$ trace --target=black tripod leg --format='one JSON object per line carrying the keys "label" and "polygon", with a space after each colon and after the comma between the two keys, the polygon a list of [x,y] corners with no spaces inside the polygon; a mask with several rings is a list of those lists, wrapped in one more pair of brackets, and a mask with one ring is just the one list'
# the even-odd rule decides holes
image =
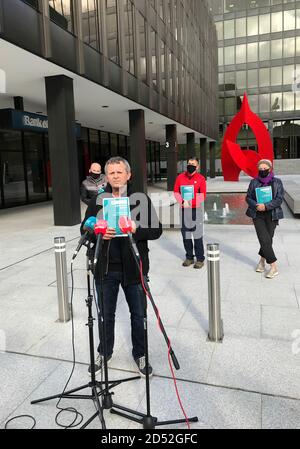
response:
{"label": "black tripod leg", "polygon": [[162,426],[176,424],[186,424],[187,420],[190,423],[194,423],[199,421],[198,417],[195,417],[191,418],[186,419],[188,420],[182,419],[178,420],[162,421],[156,423],[156,426]]}
{"label": "black tripod leg", "polygon": [[69,391],[64,393],[65,394],[59,394],[44,398],[32,401],[31,404],[33,405],[39,403],[45,402],[51,400],[60,398],[66,396],[64,395],[69,395],[76,392],[80,391],[89,387],[90,385],[88,384],[83,386],[82,386]]}

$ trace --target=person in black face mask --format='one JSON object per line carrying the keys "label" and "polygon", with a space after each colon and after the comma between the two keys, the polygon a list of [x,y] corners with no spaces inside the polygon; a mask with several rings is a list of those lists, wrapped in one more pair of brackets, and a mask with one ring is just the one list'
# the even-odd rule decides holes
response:
{"label": "person in black face mask", "polygon": [[258,162],[258,176],[252,180],[249,186],[246,200],[248,204],[247,215],[252,218],[260,245],[260,249],[259,254],[261,258],[256,268],[256,272],[261,273],[265,272],[265,263],[270,264],[270,268],[265,277],[271,279],[278,275],[277,260],[273,248],[273,239],[276,227],[279,223],[279,220],[283,218],[283,212],[281,206],[283,201],[284,193],[282,182],[279,178],[275,177],[272,168],[272,161],[265,159]]}
{"label": "person in black face mask", "polygon": [[205,259],[203,240],[203,203],[206,197],[207,188],[205,179],[202,175],[198,173],[199,168],[199,161],[196,157],[192,157],[188,160],[187,167],[187,171],[181,174],[177,177],[174,189],[174,195],[181,207],[180,215],[183,241],[186,257],[182,265],[187,268],[193,265],[195,269],[199,269],[203,268]]}
{"label": "person in black face mask", "polygon": [[90,201],[93,197],[98,195],[99,191],[104,190],[106,186],[106,179],[105,175],[101,173],[101,165],[97,163],[93,163],[90,168],[89,172],[89,176],[87,176],[86,180],[82,182],[81,189],[81,200],[87,205],[89,205]]}

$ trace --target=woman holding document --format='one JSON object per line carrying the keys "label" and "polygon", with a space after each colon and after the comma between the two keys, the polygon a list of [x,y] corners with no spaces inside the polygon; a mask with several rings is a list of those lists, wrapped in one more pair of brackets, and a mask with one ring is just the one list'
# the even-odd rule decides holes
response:
{"label": "woman holding document", "polygon": [[281,206],[283,201],[284,193],[282,182],[279,178],[275,177],[273,172],[272,161],[263,159],[258,164],[258,176],[250,182],[247,194],[246,200],[249,206],[247,210],[246,215],[252,218],[260,245],[260,249],[259,254],[261,258],[256,268],[256,272],[262,273],[266,270],[265,263],[269,264],[270,268],[265,277],[271,279],[278,275],[277,260],[273,248],[273,239],[276,227],[279,223],[279,220],[283,218],[283,212]]}

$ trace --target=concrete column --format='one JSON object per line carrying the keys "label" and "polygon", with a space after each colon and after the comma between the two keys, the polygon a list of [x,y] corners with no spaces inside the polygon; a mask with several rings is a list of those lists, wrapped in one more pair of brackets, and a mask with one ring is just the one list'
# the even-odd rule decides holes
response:
{"label": "concrete column", "polygon": [[178,149],[177,142],[177,129],[176,125],[166,125],[166,140],[167,162],[167,179],[168,191],[173,191],[177,175]]}
{"label": "concrete column", "polygon": [[188,159],[190,157],[196,156],[195,145],[195,134],[193,133],[187,133],[187,150],[186,159]]}
{"label": "concrete column", "polygon": [[130,161],[132,169],[133,175],[133,185],[134,191],[147,193],[147,169],[146,148],[145,125],[145,121],[144,110],[129,110],[130,136]]}
{"label": "concrete column", "polygon": [[211,142],[209,143],[210,151],[210,178],[215,178],[216,176],[216,142]]}
{"label": "concrete column", "polygon": [[207,178],[207,139],[205,138],[201,138],[200,141],[200,171],[202,175],[206,178]]}
{"label": "concrete column", "polygon": [[80,191],[78,169],[77,145],[75,131],[76,127],[75,118],[73,79],[63,75],[46,77],[45,81],[46,87],[46,95],[49,125],[49,145],[52,175],[52,186],[54,209],[54,224],[57,226],[72,226],[81,223],[80,195]]}

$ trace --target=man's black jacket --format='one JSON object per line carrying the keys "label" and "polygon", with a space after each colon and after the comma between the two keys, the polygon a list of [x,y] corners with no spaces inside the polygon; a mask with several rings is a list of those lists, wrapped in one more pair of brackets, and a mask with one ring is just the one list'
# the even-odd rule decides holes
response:
{"label": "man's black jacket", "polygon": [[[134,194],[129,183],[127,195],[130,201],[130,206],[132,217],[137,223],[137,230],[133,237],[137,245],[141,258],[143,266],[143,274],[147,275],[149,271],[148,240],[157,240],[162,234],[162,226],[158,219],[156,212],[149,197],[144,194]],[[123,273],[123,282],[125,286],[139,283],[140,279],[140,273],[137,267],[133,256],[130,247],[129,239],[125,237],[119,238],[120,243]],[[111,197],[112,188],[108,183],[105,192],[96,197],[92,198],[86,212],[85,217],[81,225],[81,234],[84,234],[83,225],[88,218],[94,216],[98,219],[102,219],[103,198]],[[110,261],[110,251],[111,241],[103,241],[101,257],[101,262],[103,269],[103,275],[107,274]],[[143,212],[139,198],[141,198],[147,209],[146,213]],[[96,237],[94,234],[90,239],[94,244],[96,241]]]}

